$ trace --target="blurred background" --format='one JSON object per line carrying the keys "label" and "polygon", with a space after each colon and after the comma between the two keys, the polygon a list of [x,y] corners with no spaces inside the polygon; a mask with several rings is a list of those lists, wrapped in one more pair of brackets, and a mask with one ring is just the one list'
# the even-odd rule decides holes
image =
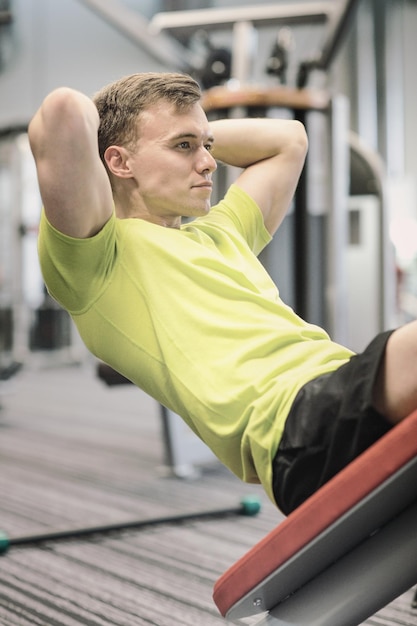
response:
{"label": "blurred background", "polygon": [[[3,530],[15,535],[193,511],[229,507],[239,493],[252,493],[256,485],[244,485],[218,464],[211,452],[178,417],[126,382],[86,352],[70,319],[46,293],[37,259],[37,234],[41,204],[34,165],[27,139],[27,125],[45,96],[57,86],[71,86],[91,96],[104,85],[132,72],[179,71],[191,73],[202,86],[204,107],[210,120],[225,116],[262,116],[296,118],[306,124],[310,151],[291,207],[273,242],[260,255],[285,301],[307,320],[325,327],[334,339],[359,351],[380,331],[417,318],[417,86],[415,66],[417,55],[417,0],[251,0],[0,0],[0,517]],[[211,592],[215,579],[283,518],[272,504],[264,501],[258,518],[194,523],[97,540],[77,540],[58,546],[15,548],[4,559],[0,597],[0,624],[26,626],[33,624],[77,626],[81,624],[185,626],[226,624],[212,605]],[[414,625],[417,596],[411,590],[365,624]],[[236,175],[235,169],[222,166],[217,169],[213,202],[223,193]]]}
{"label": "blurred background", "polygon": [[[0,371],[6,380],[19,365],[41,355],[48,359],[86,357],[68,318],[46,295],[37,264],[36,240],[40,203],[33,163],[25,134],[28,122],[47,93],[60,85],[71,86],[91,95],[107,82],[133,72],[174,70],[192,73],[203,87],[208,117],[249,115],[298,117],[306,124],[310,140],[310,152],[294,205],[273,243],[262,256],[284,299],[308,320],[325,326],[335,339],[359,351],[377,331],[417,317],[417,209],[416,204],[417,158],[416,133],[417,87],[415,77],[417,6],[416,0],[334,0],[323,2],[289,0],[259,3],[239,0],[0,0]],[[217,193],[222,192],[234,173],[219,171]]]}

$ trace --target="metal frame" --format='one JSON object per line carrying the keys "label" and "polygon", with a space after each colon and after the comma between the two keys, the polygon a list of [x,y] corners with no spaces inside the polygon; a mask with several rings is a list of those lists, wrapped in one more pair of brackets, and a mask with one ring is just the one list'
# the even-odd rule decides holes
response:
{"label": "metal frame", "polygon": [[361,0],[340,0],[339,6],[333,11],[331,20],[329,26],[329,30],[321,53],[317,60],[317,68],[327,70],[333,61],[343,39],[350,26],[350,22]]}
{"label": "metal frame", "polygon": [[346,253],[348,241],[348,206],[349,184],[349,147],[348,142],[349,104],[346,97],[340,95],[333,97],[328,115],[329,167],[328,202],[327,246],[327,255],[326,264],[327,268],[326,311],[327,318],[326,325],[334,341],[347,345],[348,339],[348,321],[346,304],[347,296],[347,262]]}
{"label": "metal frame", "polygon": [[379,330],[389,329],[394,323],[396,311],[395,298],[395,253],[389,237],[389,216],[386,185],[386,167],[378,153],[368,147],[357,134],[351,131],[348,136],[351,157],[361,162],[362,166],[368,170],[368,185],[374,186],[366,192],[377,197],[379,205],[379,230],[378,234],[379,246],[379,265],[378,282],[379,300],[378,304],[379,314]]}
{"label": "metal frame", "polygon": [[417,579],[417,566],[415,560],[409,555],[415,555],[417,548],[417,535],[415,531],[415,525],[417,521],[417,503],[407,509],[378,532],[296,592],[284,603],[272,609],[268,615],[252,625],[261,626],[332,626],[336,624],[346,626],[357,626],[413,586]]}
{"label": "metal frame", "polygon": [[[138,45],[144,48],[151,57],[168,66],[184,71],[198,70],[204,61],[198,53],[181,44],[178,40],[183,34],[188,35],[200,28],[205,30],[233,28],[233,57],[238,56],[246,49],[255,28],[279,23],[296,24],[329,23],[329,30],[321,53],[301,63],[298,80],[303,87],[312,68],[327,70],[333,60],[360,0],[341,0],[338,4],[331,0],[319,2],[302,2],[287,4],[262,5],[243,7],[205,9],[159,12],[149,21],[119,0],[78,0],[92,10]],[[240,80],[247,79],[248,63],[235,63],[233,78]]]}
{"label": "metal frame", "polygon": [[[235,8],[206,9],[157,13],[150,22],[119,0],[79,0],[83,5],[92,10],[136,44],[143,48],[153,58],[169,67],[184,71],[198,70],[204,61],[198,53],[181,44],[176,37],[186,33],[191,33],[200,27],[206,30],[224,28],[233,28],[235,36],[234,53],[245,48],[245,42],[242,42],[242,27],[244,27],[245,38],[251,37],[251,30],[257,27],[280,22],[287,24],[314,23],[325,23],[335,14],[335,6],[333,1],[310,3],[303,2],[291,4],[273,5],[261,5],[249,7]],[[248,78],[239,72],[239,78]]]}
{"label": "metal frame", "polygon": [[303,2],[287,4],[260,5],[244,7],[221,8],[165,12],[157,13],[149,23],[150,32],[156,35],[164,31],[169,31],[175,35],[185,31],[194,30],[199,27],[209,30],[223,28],[229,28],[239,22],[249,22],[258,26],[264,26],[272,23],[283,22],[287,24],[313,23],[325,23],[334,12],[335,4],[332,0],[322,2]]}
{"label": "metal frame", "polygon": [[259,615],[260,619],[250,624],[260,626],[357,626],[417,583],[417,562],[414,556],[417,549],[417,465],[416,446],[417,411],[416,410],[331,480],[227,570],[215,584],[213,598],[222,615],[234,621]]}

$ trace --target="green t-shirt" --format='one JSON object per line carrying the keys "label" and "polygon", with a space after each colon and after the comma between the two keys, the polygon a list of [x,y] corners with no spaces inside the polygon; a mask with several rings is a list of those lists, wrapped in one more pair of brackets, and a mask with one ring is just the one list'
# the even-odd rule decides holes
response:
{"label": "green t-shirt", "polygon": [[40,260],[45,282],[51,295],[70,313],[86,345],[92,353],[121,373],[161,403],[180,415],[227,467],[246,482],[261,482],[272,501],[272,461],[280,441],[286,417],[298,391],[307,381],[338,367],[350,358],[352,352],[331,341],[325,331],[300,319],[280,298],[277,288],[256,256],[271,239],[264,225],[262,215],[254,200],[233,184],[223,201],[214,207],[209,214],[177,229],[166,228],[140,219],[118,219],[113,215],[96,237],[76,240],[56,231],[42,214],[39,241]]}

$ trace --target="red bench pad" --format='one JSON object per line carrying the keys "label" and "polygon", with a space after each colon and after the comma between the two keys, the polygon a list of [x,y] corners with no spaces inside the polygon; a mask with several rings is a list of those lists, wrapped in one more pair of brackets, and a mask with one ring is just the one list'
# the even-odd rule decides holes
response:
{"label": "red bench pad", "polygon": [[292,513],[221,576],[214,586],[213,599],[223,617],[242,598],[338,520],[417,455],[417,411],[415,411],[340,472]]}

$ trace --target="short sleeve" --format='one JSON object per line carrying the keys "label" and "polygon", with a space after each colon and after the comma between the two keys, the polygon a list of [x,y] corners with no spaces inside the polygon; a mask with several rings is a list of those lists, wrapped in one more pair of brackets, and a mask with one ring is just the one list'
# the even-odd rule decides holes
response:
{"label": "short sleeve", "polygon": [[55,229],[48,221],[44,211],[42,211],[39,230],[38,249],[41,270],[49,292],[54,299],[71,313],[80,313],[86,310],[101,294],[105,288],[117,257],[116,217],[114,213],[105,225],[93,238],[79,239],[67,236]]}

